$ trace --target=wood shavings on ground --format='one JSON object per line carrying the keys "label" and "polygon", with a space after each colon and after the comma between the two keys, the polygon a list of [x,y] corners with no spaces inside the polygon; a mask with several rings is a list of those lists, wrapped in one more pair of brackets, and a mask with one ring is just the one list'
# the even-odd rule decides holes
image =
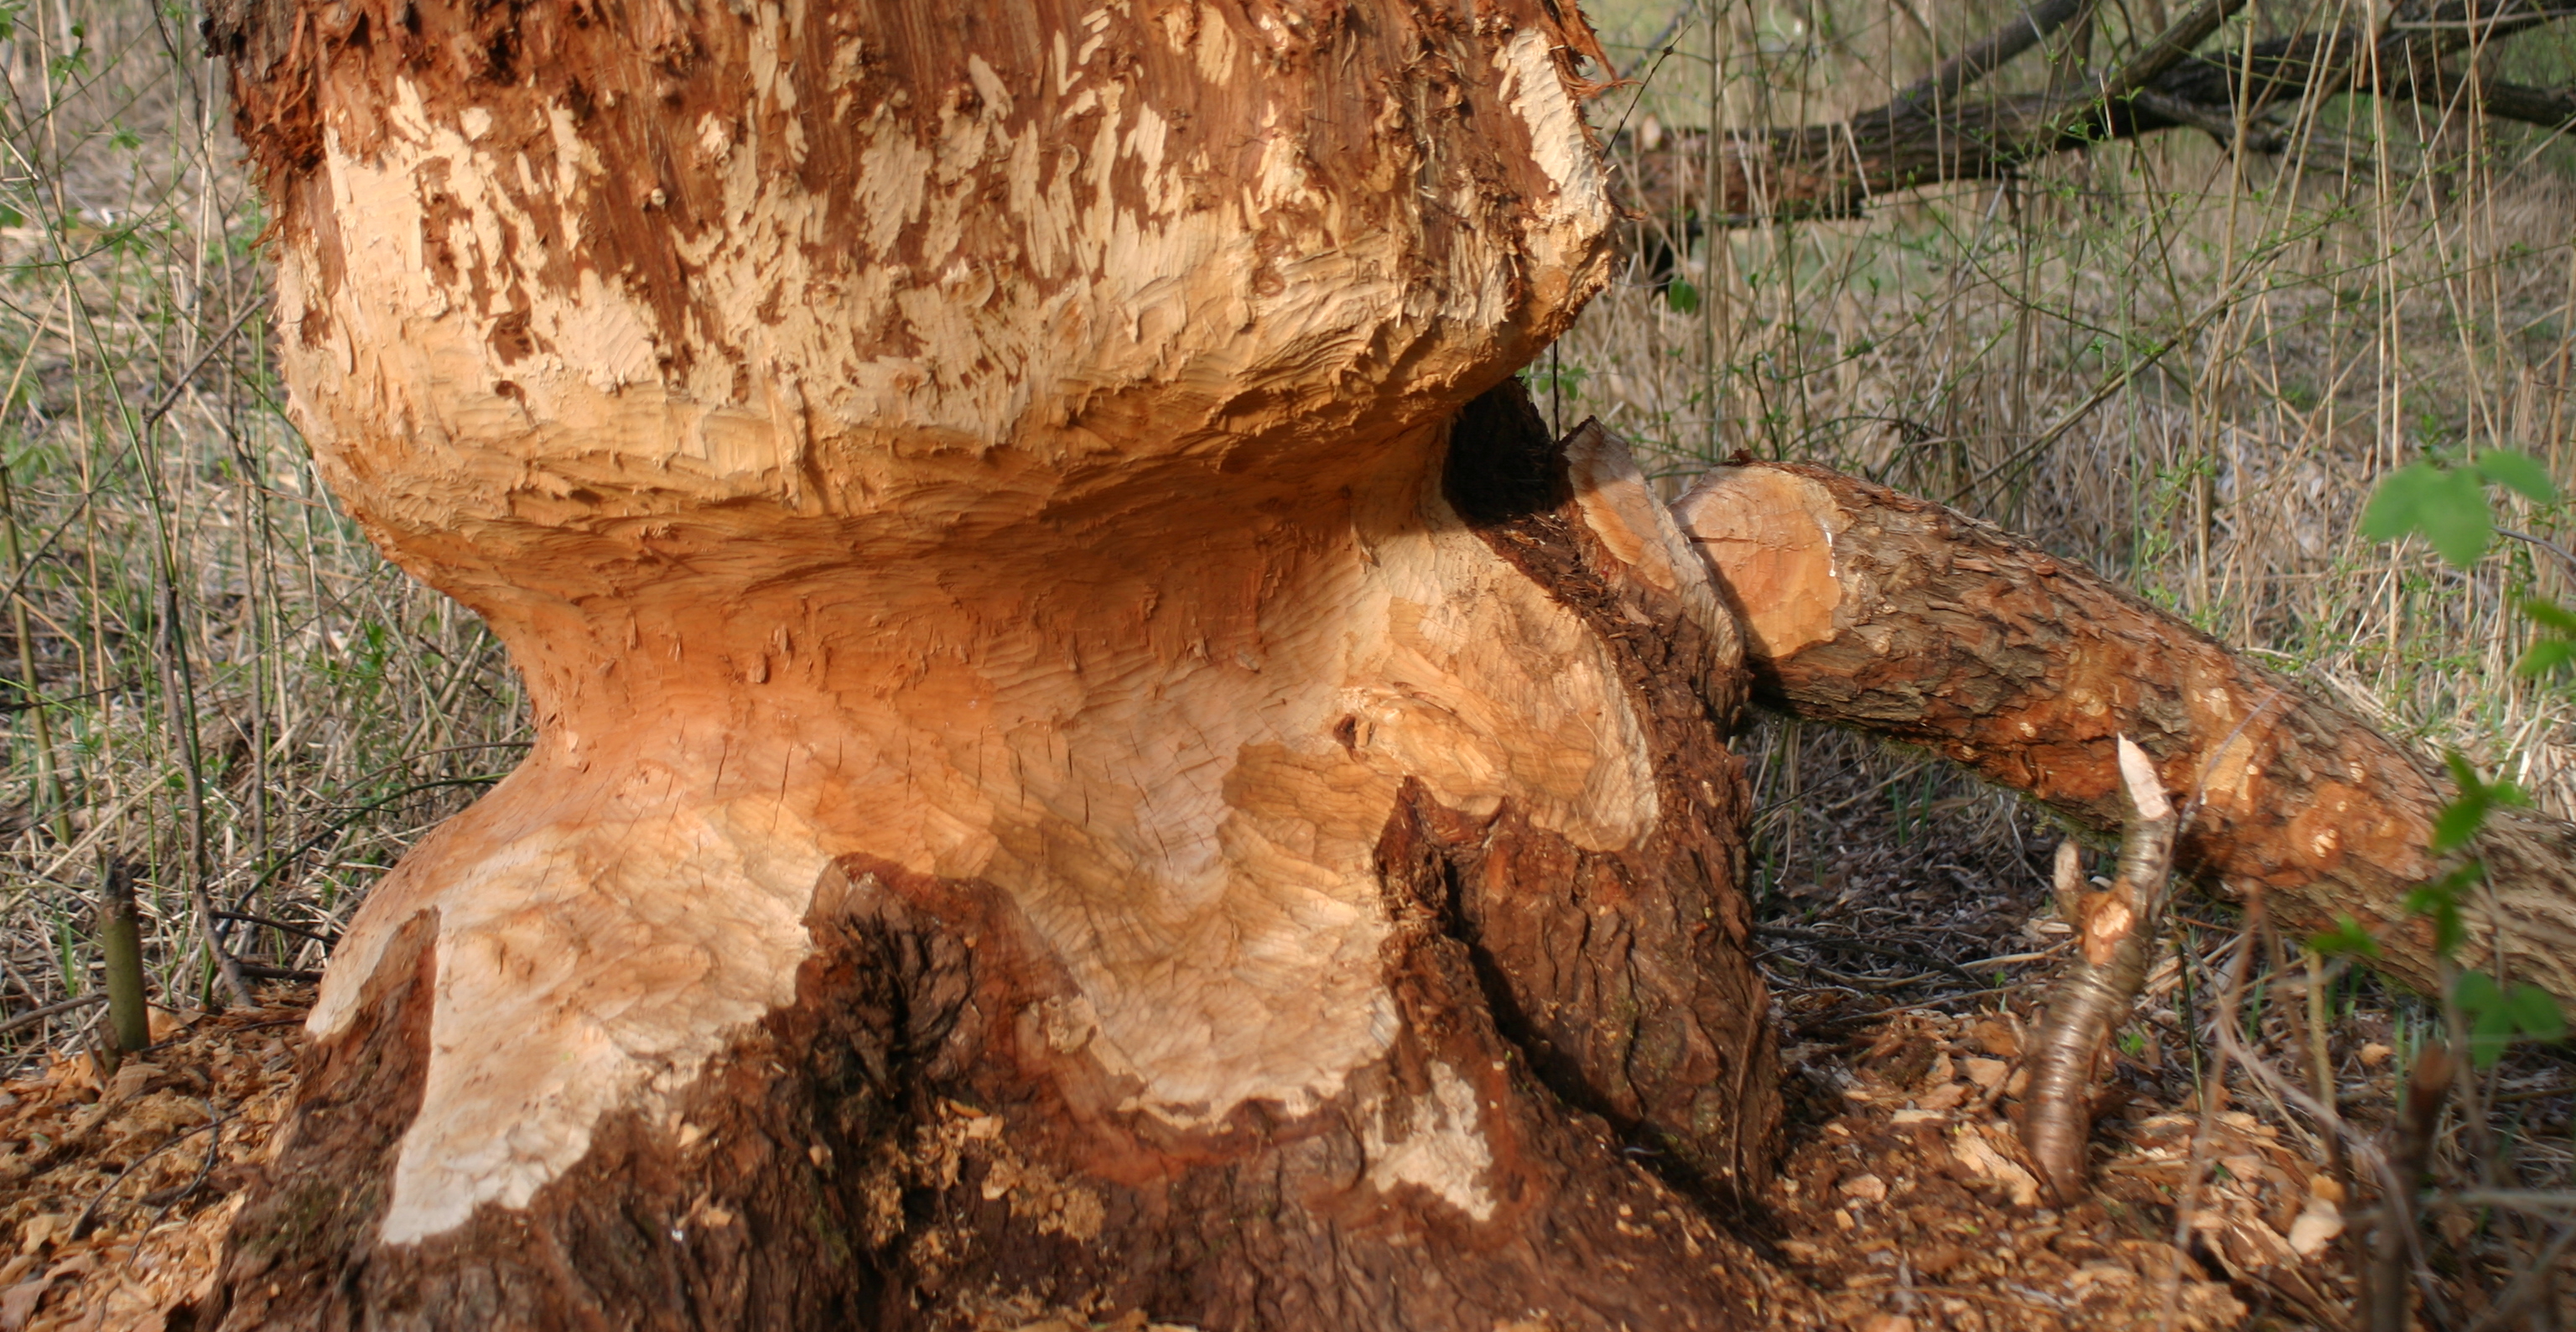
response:
{"label": "wood shavings on ground", "polygon": [[1821,1293],[1841,1323],[1875,1332],[2160,1327],[2206,1331],[2255,1325],[2341,1327],[2351,1282],[2339,1247],[2298,1228],[2312,1213],[2312,1169],[2274,1128],[2240,1112],[2221,1112],[2203,1146],[2189,1245],[2175,1247],[2175,1210],[2191,1166],[2198,1116],[2131,1106],[2130,1137],[2096,1134],[2093,1197],[2063,1210],[2051,1206],[2017,1133],[2019,1024],[2000,1014],[1898,1013],[1876,1029],[1854,1062],[1829,1061],[1817,1047],[1792,1048],[1788,1057],[1812,1078],[1840,1084],[1841,1110],[1800,1133],[1765,1201],[1783,1259]]}
{"label": "wood shavings on ground", "polygon": [[272,1132],[290,1104],[307,991],[278,988],[267,996],[269,1006],[204,1017],[191,1023],[155,1022],[160,1041],[103,1079],[89,1055],[55,1057],[33,1075],[0,1084],[0,1237],[10,1241],[10,1256],[0,1266],[0,1332],[166,1332],[168,1311],[208,1289],[239,1189],[266,1164]]}

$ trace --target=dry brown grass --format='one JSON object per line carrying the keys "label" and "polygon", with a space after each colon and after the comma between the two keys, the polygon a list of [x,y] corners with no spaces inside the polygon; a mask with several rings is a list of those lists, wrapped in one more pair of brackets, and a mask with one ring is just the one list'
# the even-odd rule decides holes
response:
{"label": "dry brown grass", "polygon": [[[2292,152],[2236,157],[2201,133],[2172,133],[2049,161],[2016,181],[1967,183],[1883,201],[1868,218],[1741,227],[1692,246],[1675,271],[1698,300],[1685,313],[1635,264],[1533,377],[1569,422],[1594,413],[1641,445],[1675,483],[1736,450],[1823,462],[1960,506],[2101,568],[2237,646],[2257,652],[2401,734],[2462,751],[2531,785],[2553,809],[2576,810],[2569,688],[2511,676],[2527,632],[2511,599],[2571,586],[2546,551],[2508,541],[2471,577],[2445,574],[2425,552],[2364,543],[2353,530],[2373,478],[2429,449],[2523,448],[2569,479],[2571,313],[2576,313],[2576,155],[2547,135],[2417,105],[2334,98],[2290,116]],[[1609,95],[1632,124],[1708,125],[1712,74],[1720,129],[1820,121],[1878,101],[1915,71],[1923,44],[1904,6],[1733,6],[1713,25],[1685,22],[1649,84]],[[2491,68],[2566,67],[2564,33],[2542,29],[2487,57]],[[1660,32],[1666,5],[1600,5],[1612,45]],[[1950,49],[2006,12],[1985,4],[1941,14]],[[2330,6],[2257,7],[2259,26],[2334,19]],[[2558,540],[2565,513],[2517,507],[2517,528]],[[1664,217],[1647,225],[1681,235],[1689,223]],[[2014,77],[2046,76],[2039,52]]]}
{"label": "dry brown grass", "polygon": [[[268,360],[267,269],[255,243],[265,221],[240,172],[217,66],[198,54],[193,13],[127,0],[52,0],[0,9],[16,26],[0,48],[0,374],[0,458],[8,483],[0,539],[12,596],[0,621],[0,700],[9,706],[9,766],[0,787],[0,1000],[12,1013],[98,987],[91,935],[104,857],[119,856],[137,872],[156,990],[174,1007],[204,1003],[214,974],[191,899],[200,887],[215,910],[277,922],[222,921],[231,945],[258,970],[309,972],[365,890],[410,840],[511,764],[525,727],[507,665],[474,618],[387,567],[334,505],[282,411]],[[79,1042],[100,1014],[93,1008],[0,1036],[0,1076],[37,1050]]]}

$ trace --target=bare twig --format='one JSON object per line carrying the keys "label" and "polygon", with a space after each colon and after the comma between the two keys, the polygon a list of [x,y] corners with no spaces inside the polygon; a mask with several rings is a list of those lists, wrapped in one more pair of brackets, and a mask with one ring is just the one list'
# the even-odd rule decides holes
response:
{"label": "bare twig", "polygon": [[108,997],[102,993],[93,993],[52,1003],[18,1014],[0,1022],[0,1035],[4,1035],[51,1018],[106,1002]]}
{"label": "bare twig", "polygon": [[161,1143],[111,1178],[92,1198],[75,1220],[69,1237],[76,1241],[86,1236],[99,1208],[124,1181],[138,1177],[140,1167],[170,1149],[202,1132],[217,1130],[217,1142],[210,1145],[207,1164],[196,1177],[199,1184],[210,1171],[225,1117],[218,1113],[210,1121],[175,1135]]}
{"label": "bare twig", "polygon": [[2415,1218],[2414,1195],[2423,1176],[2441,1114],[2456,1072],[2448,1047],[2436,1041],[2421,1048],[2407,1083],[2388,1163],[2391,1179],[2384,1195],[2372,1244],[2372,1265],[2365,1277],[2366,1323],[2369,1332],[2407,1332],[2410,1322],[2412,1253]]}
{"label": "bare twig", "polygon": [[2183,1253],[2193,1230],[2218,1117],[2227,1101],[2230,1062],[2245,1063],[2233,1039],[2252,956],[2259,918],[2266,908],[2259,895],[2249,904],[2248,921],[2231,946],[2234,952],[2220,990],[2212,1026],[2219,1046],[2217,1056],[2199,1083],[2199,1115],[2174,1213],[2172,1236],[2159,1319],[2160,1332],[2176,1327],[2180,1306]]}
{"label": "bare twig", "polygon": [[167,414],[197,375],[266,304],[262,299],[248,304],[222,332],[208,343],[196,360],[174,380],[164,394],[144,416],[142,423],[143,429],[150,430]]}
{"label": "bare twig", "polygon": [[[2556,1268],[2576,1240],[2576,1223],[2560,1229],[2475,1323],[2470,1325],[2468,1332],[2498,1332],[2515,1324],[2533,1304],[2549,1300],[2556,1276]],[[2543,1322],[2541,1326],[2555,1326],[2554,1322]]]}

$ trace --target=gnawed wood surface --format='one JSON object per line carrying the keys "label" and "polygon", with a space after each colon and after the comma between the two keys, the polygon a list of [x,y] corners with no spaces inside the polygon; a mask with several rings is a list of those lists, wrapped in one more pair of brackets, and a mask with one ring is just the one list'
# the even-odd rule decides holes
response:
{"label": "gnawed wood surface", "polygon": [[1605,278],[1611,209],[1567,52],[1585,36],[1540,1],[1387,7],[1008,3],[584,7],[273,0],[216,20],[236,67],[243,129],[278,207],[285,373],[327,476],[394,559],[483,614],[526,676],[541,740],[509,781],[419,845],[367,900],[323,981],[297,1119],[235,1229],[211,1325],[1014,1327],[1065,1311],[1221,1328],[1745,1327],[1801,1319],[1802,1297],[1711,1219],[1775,1155],[1778,1115],[1767,1001],[1746,950],[1740,770],[1724,745],[1741,687],[1740,642],[1701,565],[1616,444],[1595,435],[1558,448],[1510,380]]}
{"label": "gnawed wood surface", "polygon": [[[2347,913],[2380,938],[2383,970],[2424,991],[2436,977],[2430,922],[2403,909],[2406,891],[2441,869],[2426,852],[2433,819],[2453,793],[2425,759],[2289,680],[2230,653],[2207,635],[2028,543],[1944,508],[1853,478],[1802,465],[1758,463],[1718,469],[1675,506],[1741,616],[1758,699],[1802,717],[1856,727],[1934,750],[2107,835],[2126,818],[2114,737],[2136,738],[2182,807],[2178,870],[2215,879],[2235,894],[2267,893],[2273,920],[2297,933],[2330,929]],[[2471,895],[2466,963],[2538,983],[2568,1002],[2576,992],[2576,827],[2537,812],[2499,810],[2473,849],[2490,867],[2490,889]]]}
{"label": "gnawed wood surface", "polygon": [[2128,1022],[2150,964],[2160,948],[2159,923],[2170,883],[2177,813],[2149,759],[2123,735],[2115,740],[2116,759],[2130,811],[2123,830],[2116,878],[2098,894],[2077,886],[2066,920],[2076,927],[2076,951],[2064,961],[2052,986],[2045,1019],[2033,1042],[2029,1102],[2023,1122],[2023,1139],[2061,1204],[2086,1197],[2097,1067],[2114,1033]]}
{"label": "gnawed wood surface", "polygon": [[[1794,1326],[1809,1320],[1807,1294],[1719,1228],[1709,1207],[1760,1176],[1777,1150],[1769,1006],[1744,949],[1742,773],[1723,745],[1741,678],[1736,636],[1685,541],[1612,441],[1594,432],[1554,447],[1524,395],[1509,383],[1470,408],[1450,435],[1446,486],[1408,496],[1373,549],[1382,577],[1424,579],[1398,687],[1338,684],[1347,709],[1237,765],[1225,788],[1243,828],[1330,854],[1347,824],[1368,895],[1344,912],[1307,904],[1304,933],[1257,934],[1258,912],[1234,921],[1232,944],[1176,929],[1151,960],[1134,960],[1138,925],[1067,934],[1047,889],[1090,861],[1045,861],[1053,880],[926,871],[866,851],[837,850],[802,899],[787,993],[644,1080],[562,1066],[600,1040],[635,1039],[612,1008],[693,1003],[665,960],[688,940],[716,978],[768,956],[689,920],[768,893],[758,873],[640,839],[660,826],[712,826],[693,794],[653,819],[621,814],[542,832],[549,810],[616,810],[636,770],[675,786],[679,764],[611,749],[533,769],[462,817],[371,901],[372,945],[346,953],[274,1178],[256,1189],[233,1234],[221,1326],[303,1326],[406,1313],[434,1325],[568,1326],[586,1309],[671,1327],[717,1326],[759,1308],[785,1326],[1014,1326],[1032,1310],[1138,1311],[1199,1327],[1491,1328],[1536,1311],[1568,1328]],[[1504,689],[1447,686],[1424,637],[1434,619],[1498,606],[1524,623],[1463,638],[1503,660],[1527,653],[1531,626],[1560,623],[1603,662],[1548,681],[1589,713],[1556,725],[1519,720]],[[773,742],[748,723],[720,751],[748,788],[788,789],[765,834],[782,847],[859,842],[904,810],[884,796],[817,805],[763,746],[867,732],[809,699]],[[1615,735],[1642,766],[1632,779],[1550,741],[1556,779],[1623,793],[1624,832],[1608,837],[1512,776],[1516,745],[1569,728]],[[1265,986],[1258,950],[1352,940],[1348,982],[1302,961]],[[668,873],[679,895],[650,934],[612,921]],[[1411,756],[1414,708],[1454,713],[1446,760]],[[527,846],[557,855],[552,891],[491,876]],[[1401,554],[1408,541],[1499,576],[1459,584]],[[1147,882],[1094,896],[1095,921],[1156,905]],[[1344,637],[1367,630],[1365,594],[1326,600]],[[1489,754],[1494,786],[1461,786],[1459,764]],[[1276,714],[1277,698],[1248,689],[1236,706]],[[615,840],[594,850],[555,853],[565,838]],[[1182,652],[1165,686],[1205,668]],[[756,701],[790,698],[778,671]],[[671,743],[632,723],[625,743]]]}

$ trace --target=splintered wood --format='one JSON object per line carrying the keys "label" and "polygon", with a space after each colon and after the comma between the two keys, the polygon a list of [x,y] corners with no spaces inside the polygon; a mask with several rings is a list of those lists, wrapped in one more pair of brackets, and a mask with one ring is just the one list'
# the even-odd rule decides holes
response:
{"label": "splintered wood", "polygon": [[2095,1186],[2069,1206],[2054,1203],[2011,1120],[2028,1112],[2028,1055],[2014,1026],[1992,1014],[1907,1013],[1878,1026],[1849,1065],[1810,1045],[1785,1052],[1798,1075],[1838,1089],[1838,1113],[1800,1130],[1765,1205],[1785,1233],[1778,1245],[1799,1275],[1819,1289],[1838,1325],[1961,1330],[2163,1327],[2169,1291],[2179,1328],[2211,1330],[2245,1326],[2257,1309],[2338,1327],[2351,1285],[2339,1245],[2340,1211],[2325,1196],[2334,1187],[2274,1126],[2237,1111],[2221,1115],[2203,1154],[2225,1168],[2204,1173],[2194,1212],[2194,1253],[2173,1248],[2171,1215],[2185,1184],[2197,1116],[2154,1104],[2132,1105],[2109,1128]]}
{"label": "splintered wood", "polygon": [[[2219,1116],[2195,1224],[2197,1256],[2176,1257],[2159,1222],[2184,1182],[2197,1116],[2153,1106],[2131,1107],[2107,1140],[2096,1196],[2069,1208],[2052,1206],[2010,1123],[2026,1059],[2012,1025],[1993,1014],[1908,1013],[1875,1027],[1849,1062],[1808,1046],[1788,1052],[1798,1074],[1840,1087],[1835,1114],[1800,1126],[1777,1179],[1757,1199],[1774,1224],[1774,1248],[1830,1326],[1856,1328],[1904,1317],[1916,1332],[2048,1332],[2071,1327],[2156,1327],[2167,1282],[2175,1282],[2181,1328],[2204,1332],[2245,1325],[2251,1308],[2270,1306],[2330,1326],[2348,1292],[2332,1183],[2272,1126],[2237,1111]],[[223,1227],[245,1182],[266,1166],[301,1032],[274,1010],[212,1022],[154,1052],[123,1098],[69,1058],[8,1086],[0,1126],[0,1222],[17,1246],[0,1278],[0,1328],[10,1332],[162,1332],[212,1285]],[[942,1106],[897,1168],[928,1178],[977,1171],[979,1161],[1014,1159],[1002,1120],[963,1105]],[[1070,1307],[1017,1297],[975,1304],[972,1326],[1024,1332],[1163,1332],[1184,1327],[1106,1306]],[[1066,1184],[987,1170],[981,1177],[997,1206],[1084,1226]],[[101,1125],[40,1178],[21,1174],[31,1154],[93,1120]],[[227,1129],[212,1171],[205,1170],[202,1137],[186,1137],[210,1105],[226,1111]],[[71,1235],[80,1207],[106,1189],[87,1236]],[[707,1208],[690,1225],[722,1227],[731,1219]]]}

